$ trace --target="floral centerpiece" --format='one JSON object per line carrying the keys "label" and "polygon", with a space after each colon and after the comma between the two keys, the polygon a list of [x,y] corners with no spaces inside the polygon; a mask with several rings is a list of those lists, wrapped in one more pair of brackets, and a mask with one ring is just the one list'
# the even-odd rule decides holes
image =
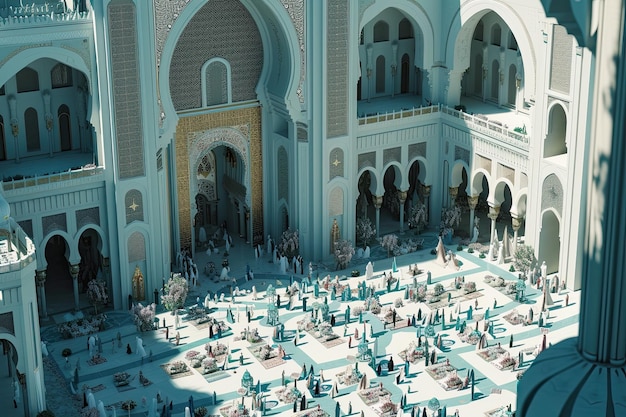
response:
{"label": "floral centerpiece", "polygon": [[133,305],[132,310],[134,321],[139,331],[141,332],[155,329],[155,318],[156,306],[154,303],[145,306],[139,303]]}
{"label": "floral centerpiece", "polygon": [[369,298],[365,300],[364,310],[367,311],[369,310],[371,313],[377,315],[381,313],[382,309],[382,307],[378,298],[374,297],[369,297]]}
{"label": "floral centerpiece", "polygon": [[187,365],[184,362],[180,361],[174,361],[167,366],[167,372],[171,375],[173,375],[179,373],[186,372],[188,369]]}
{"label": "floral centerpiece", "polygon": [[218,367],[216,359],[211,357],[207,357],[203,359],[201,364],[202,368],[202,373],[204,374],[208,374],[214,372],[218,370]]}
{"label": "floral centerpiece", "polygon": [[382,413],[395,413],[396,411],[396,405],[390,401],[385,401],[380,405],[380,409]]}
{"label": "floral centerpiece", "polygon": [[225,355],[228,351],[228,346],[222,343],[218,342],[214,345],[210,345],[212,344],[210,343],[205,344],[205,350],[208,352],[206,353],[210,353],[214,356],[218,356]]}
{"label": "floral centerpiece", "polygon": [[277,398],[282,402],[287,403],[292,403],[296,401],[302,395],[300,391],[296,388],[291,386],[284,386],[277,389],[276,394]]}
{"label": "floral centerpiece", "polygon": [[93,279],[88,282],[87,287],[87,295],[90,302],[94,307],[95,313],[98,314],[98,306],[108,304],[109,298],[106,283],[101,280]]}
{"label": "floral centerpiece", "polygon": [[183,307],[189,291],[187,280],[179,274],[174,274],[168,281],[165,286],[165,294],[161,296],[162,303],[166,309],[173,312],[175,310]]}
{"label": "floral centerpiece", "polygon": [[497,367],[502,370],[506,370],[515,367],[517,363],[517,360],[507,354],[500,359],[496,362],[493,364]]}
{"label": "floral centerpiece", "polygon": [[403,360],[413,364],[423,358],[424,354],[424,350],[422,347],[418,347],[413,340],[404,351],[399,352],[399,355]]}
{"label": "floral centerpiece", "polygon": [[463,289],[463,290],[466,294],[475,292],[476,290],[476,286],[475,282],[471,281],[468,281],[464,284]]}
{"label": "floral centerpiece", "polygon": [[463,385],[463,381],[460,378],[456,373],[452,373],[445,379],[444,384],[445,384],[444,389],[449,390],[453,390],[458,389]]}
{"label": "floral centerpiece", "polygon": [[107,317],[105,314],[100,314],[89,318],[79,319],[60,324],[58,328],[59,333],[65,338],[69,338],[82,336],[92,334],[97,332],[103,330]]}
{"label": "floral centerpiece", "polygon": [[299,254],[299,234],[298,230],[293,231],[293,230],[289,228],[283,232],[277,247],[278,252],[283,254],[289,260],[295,256]]}
{"label": "floral centerpiece", "polygon": [[115,386],[119,386],[128,385],[129,383],[130,376],[131,375],[126,372],[116,372],[113,377]]}
{"label": "floral centerpiece", "polygon": [[137,403],[133,400],[126,400],[121,403],[121,408],[124,410],[130,411],[136,408]]}

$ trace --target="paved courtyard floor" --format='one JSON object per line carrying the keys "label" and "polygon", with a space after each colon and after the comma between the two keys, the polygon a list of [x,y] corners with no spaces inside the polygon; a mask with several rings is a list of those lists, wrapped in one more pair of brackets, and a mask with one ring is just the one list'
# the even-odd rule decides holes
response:
{"label": "paved courtyard floor", "polygon": [[[543,295],[540,289],[528,287],[526,293],[528,300],[521,304],[503,290],[486,283],[485,276],[501,277],[508,283],[516,282],[517,273],[508,272],[510,264],[497,265],[465,250],[456,253],[461,269],[438,263],[430,251],[437,243],[435,237],[426,240],[424,250],[396,257],[398,285],[388,290],[382,279],[392,272],[392,260],[379,252],[373,253],[374,277],[365,284],[375,289],[382,305],[380,315],[365,310],[360,317],[352,314],[366,304],[359,297],[357,285],[365,280],[365,260],[355,260],[346,271],[334,271],[321,264],[316,264],[313,280],[319,275],[321,282],[327,274],[343,288],[349,285],[351,296],[349,301],[343,301],[322,286],[316,298],[312,284],[305,294],[296,295],[289,310],[286,289],[292,278],[291,274],[282,275],[266,254],[256,259],[253,249],[238,241],[230,254],[231,275],[236,281],[221,282],[203,275],[197,287],[191,288],[187,304],[189,308],[208,293],[217,294],[218,302],[209,302],[209,316],[229,326],[220,338],[209,338],[209,328],[182,315],[180,327],[176,330],[174,316],[158,307],[159,329],[139,333],[126,310],[107,312],[108,328],[97,335],[102,341],[102,363],[90,365],[86,336],[63,340],[54,325],[42,329],[42,340],[46,341],[50,355],[44,360],[48,406],[58,416],[79,416],[85,390],[91,390],[96,401],[102,401],[108,415],[130,415],[120,408],[123,401],[132,400],[137,404],[130,416],[149,416],[151,403],[159,395],[158,412],[171,403],[171,416],[184,416],[191,396],[195,407],[206,407],[209,415],[231,416],[230,411],[242,403],[252,409],[253,396],[242,396],[242,377],[248,372],[268,416],[302,416],[315,414],[368,416],[421,414],[434,397],[451,417],[457,409],[460,416],[503,416],[498,410],[511,404],[515,409],[515,394],[518,375],[531,364],[542,347],[577,335],[579,292],[563,291],[551,294],[553,304],[548,307],[549,314],[539,316]],[[338,337],[328,341],[303,327],[315,307],[321,309],[325,301],[336,322],[331,331]],[[227,346],[230,355],[214,357],[220,369],[207,375],[189,365],[190,350],[205,356],[207,342],[217,351],[219,343]],[[408,285],[427,281],[428,271],[431,275],[430,291],[440,282],[446,291],[438,303],[414,302],[406,299]],[[282,339],[276,337],[275,326],[268,326],[266,287],[271,284],[281,298],[279,317],[284,326]],[[426,334],[428,321],[438,313],[440,317],[432,326],[432,335],[428,337],[429,355],[436,351],[435,365],[426,366],[417,333]],[[200,271],[210,260],[219,266],[224,256],[201,253],[195,257]],[[453,287],[457,276],[476,284],[476,292],[468,294]],[[375,357],[376,368],[359,359],[359,348],[367,347]],[[176,361],[183,361],[188,370],[172,376],[165,369]],[[290,396],[294,387],[305,397],[303,410],[300,398],[295,411]],[[114,373],[129,373],[128,385],[115,386]],[[515,324],[515,317],[528,315],[532,308],[534,317],[531,324]],[[241,336],[256,329],[261,343],[251,343]],[[262,360],[258,351],[261,345],[269,345],[271,360]],[[396,324],[385,324],[385,312],[396,309]],[[142,339],[147,356],[141,358],[136,349],[137,336]],[[459,387],[457,377],[463,383],[473,370],[474,386]],[[254,280],[246,281],[244,277],[247,264],[254,272]],[[61,354],[66,347],[73,351],[67,363]],[[243,293],[232,300],[229,285]],[[457,328],[457,318],[467,326],[464,335]],[[408,269],[416,266],[423,271],[414,277]],[[484,334],[481,350],[473,338]],[[78,366],[78,385],[71,387]],[[307,312],[303,311],[302,297],[307,297]],[[299,281],[304,276],[295,272],[292,280]],[[385,414],[387,403],[397,408]],[[348,306],[351,310],[349,324],[345,319]],[[361,276],[351,277],[352,269],[357,269]],[[405,364],[408,351],[414,361]],[[127,355],[126,345],[131,345],[132,353]],[[180,341],[176,346],[175,336],[179,331]],[[250,323],[245,312],[252,310]],[[346,378],[351,372],[358,376],[352,379]],[[264,414],[257,408],[250,413]],[[141,384],[140,371],[145,379]],[[116,340],[119,331],[121,343]]]}

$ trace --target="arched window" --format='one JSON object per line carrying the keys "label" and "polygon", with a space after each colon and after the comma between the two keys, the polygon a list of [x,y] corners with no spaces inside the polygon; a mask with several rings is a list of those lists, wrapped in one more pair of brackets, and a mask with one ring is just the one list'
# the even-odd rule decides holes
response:
{"label": "arched window", "polygon": [[203,65],[201,73],[202,95],[202,103],[203,107],[229,103],[232,103],[231,68],[229,62],[221,58],[212,58]]}
{"label": "arched window", "polygon": [[24,118],[26,138],[27,152],[40,151],[40,137],[38,116],[37,112],[34,108],[30,107],[24,112]]}
{"label": "arched window", "polygon": [[497,102],[499,98],[499,86],[500,70],[499,61],[495,59],[492,63],[491,76],[491,93],[490,97]]}
{"label": "arched window", "polygon": [[4,122],[3,118],[0,114],[0,161],[5,160],[6,160],[6,143],[5,139]]}
{"label": "arched window", "polygon": [[474,64],[473,68],[474,74],[474,82],[473,93],[478,96],[483,97],[483,69],[482,67],[483,63],[483,59],[481,54],[477,54],[474,59]]}
{"label": "arched window", "polygon": [[509,65],[508,78],[508,86],[507,103],[512,106],[515,106],[516,100],[517,87],[516,82],[517,70],[514,64]]}
{"label": "arched window", "polygon": [[389,39],[389,26],[386,22],[381,20],[377,22],[374,26],[374,42],[381,42],[388,41]]}
{"label": "arched window", "polygon": [[475,29],[473,39],[479,41],[483,41],[484,31],[484,25],[482,21],[483,20],[479,21]]}
{"label": "arched window", "polygon": [[518,49],[518,45],[514,35],[511,31],[509,34],[508,45],[508,49],[517,51]]}
{"label": "arched window", "polygon": [[30,68],[25,67],[16,74],[17,92],[20,93],[35,91],[39,91],[39,86],[38,75],[36,71]]}
{"label": "arched window", "polygon": [[411,23],[408,19],[404,18],[400,21],[398,29],[399,37],[399,39],[410,39],[414,37],[413,34],[413,29]]}
{"label": "arched window", "polygon": [[559,104],[554,104],[549,112],[548,127],[548,133],[544,142],[544,157],[549,157],[567,153],[566,138],[567,120],[564,108]]}
{"label": "arched window", "polygon": [[363,45],[364,43],[364,29],[361,29],[360,36],[360,45]]}
{"label": "arched window", "polygon": [[410,59],[408,54],[404,54],[401,59],[401,94],[408,93],[410,88]]}
{"label": "arched window", "polygon": [[376,93],[385,93],[386,74],[385,73],[385,58],[382,54],[376,58]]}
{"label": "arched window", "polygon": [[59,133],[60,145],[61,151],[70,151],[72,146],[71,141],[71,124],[70,111],[68,105],[61,105],[58,109],[58,119]]}
{"label": "arched window", "polygon": [[51,73],[51,82],[52,88],[59,88],[68,87],[72,86],[72,69],[69,67],[61,63],[59,63],[52,68]]}
{"label": "arched window", "polygon": [[501,29],[499,25],[498,24],[494,24],[492,28],[491,35],[491,44],[493,45],[500,46],[501,44]]}

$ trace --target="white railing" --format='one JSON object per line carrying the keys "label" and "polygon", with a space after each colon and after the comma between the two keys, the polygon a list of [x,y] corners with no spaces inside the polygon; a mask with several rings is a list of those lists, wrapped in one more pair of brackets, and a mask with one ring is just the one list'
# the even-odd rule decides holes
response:
{"label": "white railing", "polygon": [[36,4],[5,8],[0,9],[0,29],[17,25],[42,24],[86,20],[91,18],[90,11],[66,10],[62,2],[56,3]]}
{"label": "white railing", "polygon": [[527,134],[511,130],[497,121],[489,120],[487,116],[481,115],[472,115],[459,110],[454,109],[444,105],[440,105],[440,112],[464,121],[466,124],[470,125],[472,129],[486,134],[493,137],[497,133],[498,138],[514,146],[526,149],[528,148],[529,138]]}
{"label": "white railing", "polygon": [[63,172],[39,176],[30,177],[19,179],[11,179],[5,180],[1,183],[3,187],[4,191],[24,189],[25,188],[51,184],[65,181],[94,176],[103,173],[104,169],[103,167],[89,166],[85,166],[78,169],[70,170]]}
{"label": "white railing", "polygon": [[439,106],[435,105],[431,106],[421,107],[416,107],[409,109],[394,110],[390,112],[372,114],[364,116],[358,118],[358,125],[364,125],[405,118],[435,113],[439,111]]}

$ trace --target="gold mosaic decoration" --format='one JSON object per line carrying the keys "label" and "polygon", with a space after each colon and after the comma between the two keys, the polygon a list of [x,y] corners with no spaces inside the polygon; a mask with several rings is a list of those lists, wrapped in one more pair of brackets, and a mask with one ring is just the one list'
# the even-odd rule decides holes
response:
{"label": "gold mosaic decoration", "polygon": [[[231,110],[215,113],[196,115],[185,117],[179,119],[175,135],[176,157],[176,169],[180,242],[181,248],[191,247],[192,241],[192,228],[190,192],[190,148],[193,144],[194,139],[202,132],[213,129],[237,129],[249,139],[249,154],[242,154],[249,171],[251,200],[252,244],[262,243],[264,234],[263,227],[263,174],[261,124],[261,107],[248,108]],[[232,146],[240,150],[241,146],[233,143]],[[228,142],[228,137],[223,139]]]}

